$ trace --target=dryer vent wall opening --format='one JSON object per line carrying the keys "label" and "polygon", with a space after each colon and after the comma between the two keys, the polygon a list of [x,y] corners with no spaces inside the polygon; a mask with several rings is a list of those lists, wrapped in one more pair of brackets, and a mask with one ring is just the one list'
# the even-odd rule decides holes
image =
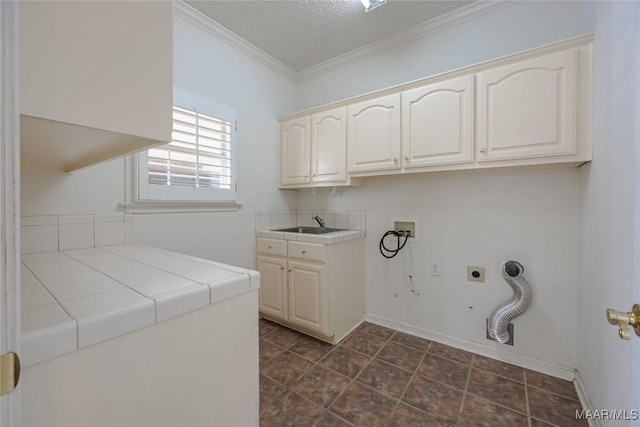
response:
{"label": "dryer vent wall opening", "polygon": [[518,261],[503,261],[500,267],[501,275],[513,291],[513,296],[509,299],[496,307],[492,312],[488,319],[487,330],[488,334],[491,339],[503,344],[511,342],[508,328],[510,321],[523,314],[530,307],[533,297],[533,293],[532,289],[524,275],[524,267]]}

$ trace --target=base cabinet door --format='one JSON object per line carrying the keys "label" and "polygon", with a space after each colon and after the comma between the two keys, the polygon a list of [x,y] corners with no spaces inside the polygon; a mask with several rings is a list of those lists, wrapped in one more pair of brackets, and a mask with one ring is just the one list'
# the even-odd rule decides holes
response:
{"label": "base cabinet door", "polygon": [[289,300],[289,319],[303,327],[323,333],[328,334],[326,294],[325,266],[309,263],[290,260],[288,266]]}
{"label": "base cabinet door", "polygon": [[257,268],[261,276],[261,284],[259,292],[259,308],[261,312],[284,320],[288,319],[287,279],[287,262],[286,258],[278,258],[258,255],[257,260]]}
{"label": "base cabinet door", "polygon": [[576,154],[575,128],[576,120],[577,49],[571,49],[526,60],[483,71],[478,73],[478,108],[477,138],[478,162]]}

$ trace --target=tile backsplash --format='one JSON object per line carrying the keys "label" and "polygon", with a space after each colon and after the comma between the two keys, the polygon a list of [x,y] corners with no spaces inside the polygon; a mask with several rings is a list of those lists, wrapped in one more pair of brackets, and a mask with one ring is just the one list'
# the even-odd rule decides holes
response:
{"label": "tile backsplash", "polygon": [[91,215],[39,216],[21,217],[21,254],[29,254],[96,247],[128,243],[133,243],[133,214],[96,214]]}
{"label": "tile backsplash", "polygon": [[325,222],[325,226],[329,228],[335,228],[355,230],[366,230],[366,211],[362,210],[330,210],[304,209],[302,210],[261,210],[256,212],[255,217],[255,226],[256,230],[268,230],[299,226],[318,226],[317,222],[313,219],[316,215],[321,217]]}

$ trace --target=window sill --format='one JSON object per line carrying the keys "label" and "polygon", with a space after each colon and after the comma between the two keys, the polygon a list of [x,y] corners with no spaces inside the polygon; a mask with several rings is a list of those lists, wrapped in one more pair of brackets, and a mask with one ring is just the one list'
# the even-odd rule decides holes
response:
{"label": "window sill", "polygon": [[197,212],[231,212],[240,210],[242,204],[237,201],[138,201],[131,203],[121,203],[120,207],[124,208],[125,213],[174,213]]}

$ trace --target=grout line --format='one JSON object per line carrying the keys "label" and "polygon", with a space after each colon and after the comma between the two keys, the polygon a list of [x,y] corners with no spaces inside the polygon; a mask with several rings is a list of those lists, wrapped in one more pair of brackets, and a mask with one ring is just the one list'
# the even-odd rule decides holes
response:
{"label": "grout line", "polygon": [[576,399],[553,391],[548,389],[539,387],[534,385],[528,385],[528,387],[531,387],[541,391],[544,392],[575,402],[579,403],[581,406],[579,399]]}
{"label": "grout line", "polygon": [[[314,405],[323,408],[323,413],[311,424],[315,426],[329,411],[335,417],[352,426],[353,424],[331,410],[336,401],[340,399],[348,388],[355,382],[364,387],[378,393],[395,402],[395,404],[384,425],[388,426],[397,412],[400,404],[404,404],[428,414],[439,420],[449,424],[452,422],[434,415],[403,400],[411,384],[417,376],[424,377],[417,372],[427,356],[431,355],[463,364],[457,361],[441,355],[430,353],[433,341],[429,342],[426,351],[392,340],[398,331],[394,331],[388,338],[362,331],[359,327],[350,333],[347,338],[357,331],[386,340],[373,355],[364,353],[343,345],[346,339],[337,344],[325,354],[316,361],[291,350],[303,337],[286,348],[266,338],[276,330],[267,333],[258,337],[283,349],[276,355],[260,364],[260,368],[269,361],[287,351],[298,356],[312,364],[287,385],[261,372],[260,373],[283,388],[278,394],[265,404],[264,408],[258,412],[261,417],[265,410],[288,391],[295,393]],[[568,397],[540,387],[530,386],[527,381],[526,370],[523,370],[523,383],[513,379],[474,366],[476,354],[471,352],[472,356],[463,393],[462,400],[455,424],[460,421],[465,405],[467,395],[471,395],[497,406],[526,416],[529,427],[533,424],[530,409],[528,388],[533,387],[569,400],[575,400]],[[519,384],[523,384],[525,391],[526,414],[511,408],[476,395],[471,394],[468,390],[473,369],[479,369]],[[349,381],[342,391],[325,407],[315,402],[290,387],[317,365],[319,366],[332,372]],[[375,359],[412,374],[403,391],[397,399],[391,396],[357,380],[362,373]],[[369,358],[366,364],[352,378],[320,363],[341,347]],[[412,371],[383,360],[376,358],[385,346],[391,342],[423,353],[417,367]],[[450,387],[452,386],[426,376],[430,381]]]}
{"label": "grout line", "polygon": [[[373,355],[366,355],[371,358],[367,362],[354,376],[349,383],[341,393],[328,405],[327,410],[328,411],[344,393],[356,380],[359,376],[371,363],[384,347],[388,344],[395,333],[395,330],[388,338],[378,337],[386,340]],[[343,347],[361,354],[365,354],[352,349],[348,347]],[[393,410],[385,422],[385,426],[390,418],[393,412]],[[350,337],[348,337],[340,343],[339,346],[343,346],[344,342]],[[360,329],[359,327],[349,335],[354,333]],[[358,383],[366,387],[366,385],[359,382]],[[378,391],[370,387],[368,387],[377,392]],[[372,333],[367,335],[373,335]],[[359,331],[365,333],[364,331]]]}
{"label": "grout line", "polygon": [[472,357],[467,376],[467,378],[463,392],[463,395],[458,415],[458,420],[459,422],[462,417],[463,411],[464,410],[464,406],[468,392],[468,389],[472,373],[472,371],[474,368],[475,359],[476,355],[472,353]]}
{"label": "grout line", "polygon": [[431,347],[431,342],[427,348],[424,352],[416,368],[413,372],[410,378],[401,394],[396,403],[390,415],[385,424],[385,427],[389,425],[389,423],[396,413],[398,408],[403,401],[403,399],[409,387],[417,374],[417,372],[424,360],[428,353],[429,348]]}
{"label": "grout line", "polygon": [[[477,366],[473,366],[474,369],[477,369],[491,374],[507,380],[521,384],[524,384],[524,379],[520,381],[511,377],[506,376],[487,369],[482,368]],[[523,372],[525,371],[522,367],[523,371]]]}
{"label": "grout line", "polygon": [[526,370],[524,370],[523,373],[524,385],[525,397],[526,411],[528,427],[532,427],[532,423],[531,418],[529,401],[528,392],[527,377]]}

